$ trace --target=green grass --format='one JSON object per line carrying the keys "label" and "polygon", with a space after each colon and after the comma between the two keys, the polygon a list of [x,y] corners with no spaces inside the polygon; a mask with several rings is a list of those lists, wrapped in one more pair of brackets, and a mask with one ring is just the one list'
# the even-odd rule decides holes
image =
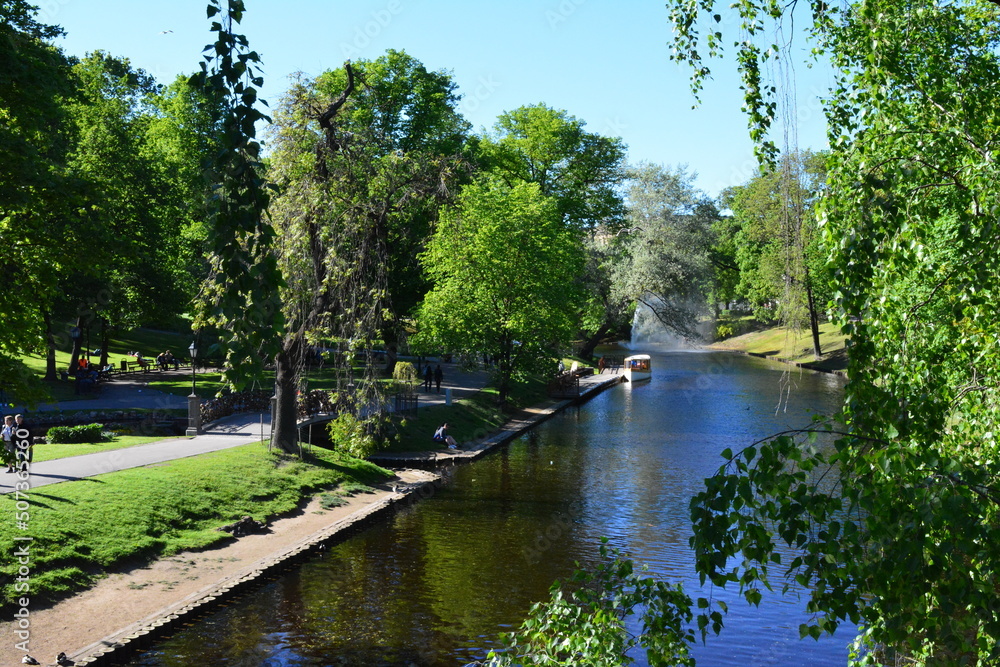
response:
{"label": "green grass", "polygon": [[710,346],[719,349],[733,349],[755,354],[777,357],[787,361],[807,364],[812,367],[828,370],[841,370],[847,367],[845,337],[834,323],[823,323],[820,327],[820,338],[822,357],[818,362],[813,356],[812,341],[810,330],[794,331],[780,327],[769,328],[720,341]]}
{"label": "green grass", "polygon": [[460,444],[484,438],[505,424],[513,413],[522,408],[538,404],[546,400],[546,383],[539,377],[526,382],[517,384],[512,390],[507,409],[503,412],[497,406],[498,392],[494,387],[487,387],[470,397],[457,400],[450,406],[442,405],[418,408],[416,416],[407,416],[397,422],[398,438],[385,450],[391,452],[418,452],[442,449],[442,445],[431,440],[435,430],[443,423],[449,423],[449,432]]}
{"label": "green grass", "polygon": [[[189,369],[188,372],[180,374],[159,375],[155,372],[145,376],[149,388],[180,396],[190,396],[192,389],[192,377]],[[213,399],[224,386],[222,372],[210,371],[203,372],[199,371],[196,375],[196,394],[204,399]],[[270,388],[274,383],[268,383],[265,387]]]}
{"label": "green grass", "polygon": [[33,459],[35,463],[93,453],[127,448],[151,443],[166,439],[164,436],[118,436],[112,442],[71,444],[54,444],[42,443],[34,445]]}
{"label": "green grass", "polygon": [[[88,587],[94,580],[119,567],[141,565],[159,557],[187,550],[205,548],[232,537],[215,529],[246,515],[266,521],[299,508],[304,500],[320,491],[350,480],[369,485],[389,478],[391,473],[367,462],[344,458],[334,453],[317,449],[306,462],[268,451],[258,443],[210,454],[43,487],[28,493],[28,528],[19,531],[14,520],[18,500],[12,493],[0,497],[0,514],[11,520],[0,522],[0,545],[8,555],[14,552],[15,537],[30,537],[32,600],[53,600]],[[16,559],[6,557],[0,564],[4,607],[17,597],[12,579],[17,569]]]}

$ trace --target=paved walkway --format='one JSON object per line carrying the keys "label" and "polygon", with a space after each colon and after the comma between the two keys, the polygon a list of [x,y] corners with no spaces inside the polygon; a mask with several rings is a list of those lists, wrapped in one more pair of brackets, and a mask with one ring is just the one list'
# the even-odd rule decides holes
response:
{"label": "paved walkway", "polygon": [[[205,426],[205,434],[193,437],[170,438],[145,445],[47,461],[30,465],[30,488],[66,481],[73,481],[101,474],[174,460],[260,441],[270,436],[270,414],[248,413],[229,417]],[[103,386],[101,395],[92,399],[49,404],[40,407],[37,411],[126,410],[139,408],[162,409],[186,409],[187,398],[150,390],[142,380],[113,380]],[[452,397],[456,399],[473,394],[487,384],[487,372],[462,372],[453,364],[441,364],[445,374],[441,392],[419,392],[419,407],[445,404],[447,389],[451,389]],[[12,492],[18,476],[0,471],[0,494]]]}

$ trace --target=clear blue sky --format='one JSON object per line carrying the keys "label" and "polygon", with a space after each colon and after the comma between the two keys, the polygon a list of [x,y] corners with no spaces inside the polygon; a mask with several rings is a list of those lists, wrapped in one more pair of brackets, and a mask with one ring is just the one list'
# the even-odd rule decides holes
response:
{"label": "clear blue sky", "polygon": [[[390,48],[404,50],[431,69],[450,70],[464,97],[461,109],[476,129],[492,126],[498,113],[540,101],[585,120],[590,131],[625,139],[631,160],[686,165],[699,175],[697,185],[713,196],[724,187],[745,182],[755,170],[738,83],[730,63],[715,63],[715,80],[708,83],[700,106],[693,110],[687,69],[669,61],[670,24],[663,0],[358,0],[247,0],[247,13],[240,29],[263,58],[266,80],[262,98],[275,102],[287,86],[289,74],[299,71],[311,76],[342,65],[347,58],[374,59]],[[212,40],[203,0],[144,2],[120,0],[36,0],[42,21],[62,25],[69,35],[56,43],[72,56],[102,49],[148,71],[162,83],[198,69],[203,47]],[[830,83],[821,73],[800,66],[798,72],[798,146],[817,149],[825,147],[824,126],[818,96]]]}

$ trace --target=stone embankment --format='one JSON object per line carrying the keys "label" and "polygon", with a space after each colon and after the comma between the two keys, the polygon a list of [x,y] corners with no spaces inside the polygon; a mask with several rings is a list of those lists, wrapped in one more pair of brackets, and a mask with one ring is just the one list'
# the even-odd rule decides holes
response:
{"label": "stone embankment", "polygon": [[[431,496],[441,477],[430,471],[413,469],[475,461],[568,406],[585,402],[600,392],[623,381],[622,375],[581,376],[578,397],[550,401],[523,411],[497,431],[463,444],[461,449],[398,454],[382,454],[372,457],[373,462],[396,470],[397,480],[385,483],[372,495],[355,498],[349,506],[331,511],[322,511],[315,500],[297,516],[274,521],[267,534],[245,536],[221,548],[162,559],[146,567],[108,577],[90,590],[33,614],[31,652],[44,657],[83,643],[80,637],[104,637],[99,641],[67,654],[80,666],[117,665],[235,597],[247,591],[393,513],[399,507]],[[0,647],[0,660],[4,664],[20,663],[20,656]],[[0,633],[9,636],[12,630],[9,623],[0,624]]]}

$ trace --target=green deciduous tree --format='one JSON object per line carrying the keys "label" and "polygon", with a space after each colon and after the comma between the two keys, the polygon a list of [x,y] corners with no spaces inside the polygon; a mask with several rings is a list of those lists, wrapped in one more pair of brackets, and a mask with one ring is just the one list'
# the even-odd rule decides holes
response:
{"label": "green deciduous tree", "polygon": [[[694,633],[688,626],[692,616],[690,599],[679,586],[675,587],[644,576],[630,558],[602,544],[600,553],[602,560],[593,570],[578,570],[568,582],[553,584],[551,600],[533,605],[528,617],[517,631],[504,636],[504,650],[491,652],[486,664],[490,667],[574,667],[581,665],[596,667],[617,667],[635,663],[634,654],[641,648],[648,664],[653,667],[691,666],[695,663],[688,650],[694,641]],[[635,635],[630,626],[638,621],[642,630]]]}
{"label": "green deciduous tree", "polygon": [[615,263],[612,274],[615,295],[618,301],[637,302],[649,308],[662,324],[679,335],[688,338],[697,338],[697,315],[703,311],[711,274],[710,251],[713,244],[712,224],[719,218],[716,208],[709,198],[694,187],[693,177],[682,168],[672,169],[646,164],[629,170],[630,182],[627,196],[629,211],[627,235],[623,234],[625,249],[621,259]]}
{"label": "green deciduous tree", "polygon": [[422,260],[434,284],[418,312],[419,337],[423,346],[464,353],[470,356],[486,354],[496,357],[496,378],[501,404],[507,400],[512,380],[531,370],[539,370],[572,335],[579,296],[574,282],[582,267],[583,255],[575,233],[561,221],[556,200],[543,195],[538,184],[519,182],[512,186],[486,177],[464,188],[455,207],[445,212]]}
{"label": "green deciduous tree", "polygon": [[723,195],[723,204],[732,210],[733,257],[738,267],[740,280],[734,290],[748,301],[761,321],[777,320],[794,329],[810,328],[815,358],[820,358],[819,319],[828,298],[825,252],[820,248],[820,237],[815,208],[826,173],[824,156],[806,152],[793,152],[780,155],[777,167],[753,178],[746,184],[729,188]]}
{"label": "green deciduous tree", "polygon": [[60,277],[83,262],[83,256],[65,252],[67,247],[77,247],[88,238],[89,226],[80,223],[83,205],[82,184],[67,168],[66,155],[70,140],[64,101],[74,93],[69,60],[47,41],[63,32],[58,27],[40,24],[34,17],[37,8],[20,0],[0,4],[0,196],[0,239],[5,249],[4,269],[0,274],[0,308],[5,314],[4,334],[0,343],[0,375],[4,380],[4,389],[29,404],[43,397],[44,389],[15,357],[26,351],[38,352],[54,344],[46,319],[59,292]]}
{"label": "green deciduous tree", "polygon": [[[820,209],[834,276],[836,312],[851,340],[844,431],[830,457],[788,436],[725,455],[730,461],[692,503],[699,571],[720,585],[736,581],[750,595],[774,567],[811,589],[809,607],[817,619],[802,628],[803,635],[831,631],[845,618],[862,624],[857,661],[868,665],[898,660],[919,665],[995,664],[1000,657],[1000,592],[997,587],[1000,491],[997,465],[998,331],[994,314],[1000,274],[996,258],[998,194],[995,142],[1000,85],[997,29],[1000,7],[996,2],[865,1],[836,5],[813,1],[813,35],[839,71],[828,105],[831,145],[827,190]],[[703,72],[690,31],[701,9],[711,12],[710,4],[670,3],[681,24],[680,53]],[[737,3],[750,23],[788,17],[782,5],[745,1]],[[802,553],[789,564],[772,560],[773,546],[780,539]],[[758,80],[747,101],[760,119],[768,116],[759,96],[769,88]],[[760,73],[762,53],[745,40],[739,56]],[[745,561],[744,569],[725,565],[730,558]]]}
{"label": "green deciduous tree", "polygon": [[[289,324],[278,365],[279,409],[287,385],[294,417],[295,382],[309,345],[330,339],[349,349],[340,368],[341,391],[353,384],[355,412],[382,403],[383,384],[377,382],[376,347],[382,340],[393,355],[403,320],[427,288],[416,262],[441,202],[446,200],[462,163],[459,153],[466,126],[455,110],[454,85],[447,74],[427,71],[419,62],[402,52],[392,52],[374,61],[360,61],[293,86],[277,113],[274,137],[273,175],[283,192],[275,201],[275,221],[279,231],[281,263],[289,282],[282,299]],[[364,360],[365,378],[354,378],[354,357]]]}
{"label": "green deciduous tree", "polygon": [[204,56],[201,73],[191,81],[204,90],[208,112],[213,114],[212,125],[218,128],[216,139],[218,149],[204,167],[211,190],[206,244],[209,260],[208,276],[202,286],[195,328],[212,325],[223,332],[222,346],[227,360],[225,378],[232,387],[239,388],[262,379],[264,361],[273,358],[279,348],[279,336],[284,324],[278,291],[283,282],[273,250],[274,232],[268,217],[271,189],[264,177],[260,143],[256,139],[256,123],[269,120],[258,108],[257,91],[264,82],[259,72],[260,56],[250,49],[247,37],[233,33],[233,25],[241,23],[245,9],[243,0],[220,0],[211,0],[207,8],[208,19],[221,15],[210,27],[218,36]]}
{"label": "green deciduous tree", "polygon": [[619,186],[624,177],[625,147],[621,139],[605,137],[585,130],[585,123],[566,112],[539,104],[529,105],[501,114],[494,127],[494,132],[480,139],[479,150],[484,169],[497,175],[510,185],[520,182],[537,183],[541,193],[556,200],[559,216],[572,228],[594,230],[599,224],[617,230],[623,221],[624,208]]}

